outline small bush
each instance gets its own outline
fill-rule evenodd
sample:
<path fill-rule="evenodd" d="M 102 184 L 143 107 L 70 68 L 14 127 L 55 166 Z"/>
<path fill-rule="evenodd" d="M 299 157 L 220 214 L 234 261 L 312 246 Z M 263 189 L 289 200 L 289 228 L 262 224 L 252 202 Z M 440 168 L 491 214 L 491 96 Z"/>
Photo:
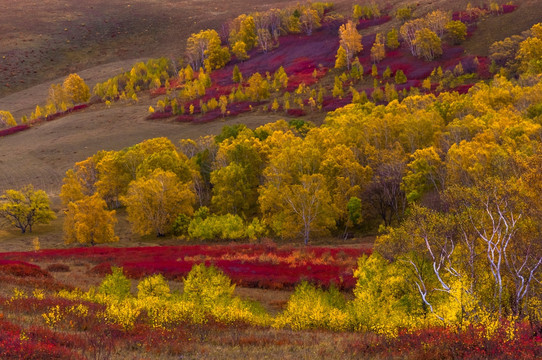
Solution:
<path fill-rule="evenodd" d="M 129 279 L 127 279 L 123 272 L 123 268 L 113 267 L 111 269 L 112 273 L 106 276 L 100 285 L 98 292 L 105 295 L 117 297 L 121 299 L 125 298 L 130 294 L 131 284 Z"/>
<path fill-rule="evenodd" d="M 27 277 L 44 278 L 48 278 L 52 276 L 48 272 L 43 270 L 38 266 L 22 262 L 16 261 L 0 261 L 0 273 L 17 277 Z"/>
<path fill-rule="evenodd" d="M 46 270 L 50 272 L 68 272 L 70 271 L 70 267 L 68 265 L 57 263 L 53 264 L 51 264 L 47 266 Z"/>
<path fill-rule="evenodd" d="M 213 266 L 207 267 L 203 264 L 199 264 L 194 266 L 184 281 L 184 294 L 187 299 L 201 304 L 204 306 L 212 306 L 219 300 L 232 297 L 236 285 L 231 284 L 231 280 L 221 271 Z"/>
<path fill-rule="evenodd" d="M 165 279 L 160 273 L 155 275 L 151 276 L 144 279 L 137 285 L 138 291 L 138 298 L 143 299 L 149 297 L 166 298 L 170 296 L 170 289 L 169 285 Z"/>

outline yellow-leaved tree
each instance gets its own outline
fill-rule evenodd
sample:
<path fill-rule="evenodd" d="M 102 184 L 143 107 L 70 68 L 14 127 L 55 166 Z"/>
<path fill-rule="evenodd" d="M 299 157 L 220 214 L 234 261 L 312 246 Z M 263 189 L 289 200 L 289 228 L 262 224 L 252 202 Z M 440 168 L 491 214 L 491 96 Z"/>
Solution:
<path fill-rule="evenodd" d="M 352 21 L 348 21 L 347 23 L 342 25 L 339 29 L 340 45 L 346 51 L 347 66 L 350 70 L 351 61 L 355 54 L 363 50 L 362 39 L 361 34 L 357 31 L 356 26 Z"/>
<path fill-rule="evenodd" d="M 375 63 L 379 62 L 384 59 L 386 54 L 385 51 L 385 46 L 383 42 L 383 38 L 382 34 L 378 33 L 377 33 L 374 44 L 373 45 L 371 49 L 371 60 Z"/>
<path fill-rule="evenodd" d="M 6 126 L 10 127 L 18 125 L 17 124 L 14 118 L 10 112 L 8 111 L 0 111 L 0 128 Z"/>
<path fill-rule="evenodd" d="M 68 204 L 68 209 L 65 213 L 66 215 L 64 223 L 64 237 L 67 244 L 73 243 L 88 244 L 92 246 L 98 244 L 118 241 L 119 239 L 114 232 L 114 228 L 117 221 L 114 210 L 107 210 L 107 203 L 96 194 L 92 196 L 86 196 L 79 200 Z"/>
<path fill-rule="evenodd" d="M 44 190 L 34 190 L 33 185 L 28 185 L 19 190 L 6 190 L 0 198 L 0 217 L 4 218 L 11 224 L 21 230 L 23 234 L 27 231 L 32 232 L 33 225 L 39 223 L 46 223 L 56 218 L 55 214 L 50 208 L 50 201 Z"/>
<path fill-rule="evenodd" d="M 121 201 L 126 205 L 129 219 L 135 232 L 144 235 L 154 232 L 159 236 L 163 236 L 171 230 L 173 223 L 179 214 L 191 216 L 193 213 L 193 206 L 196 200 L 196 197 L 192 188 L 191 183 L 182 183 L 176 174 L 170 171 L 165 171 L 161 169 L 156 169 L 150 175 L 139 178 L 131 183 L 126 196 L 122 197 Z"/>
<path fill-rule="evenodd" d="M 63 84 L 64 90 L 69 98 L 74 104 L 83 103 L 87 102 L 90 97 L 90 91 L 88 86 L 82 78 L 77 74 L 73 73 L 68 76 L 65 80 Z"/>

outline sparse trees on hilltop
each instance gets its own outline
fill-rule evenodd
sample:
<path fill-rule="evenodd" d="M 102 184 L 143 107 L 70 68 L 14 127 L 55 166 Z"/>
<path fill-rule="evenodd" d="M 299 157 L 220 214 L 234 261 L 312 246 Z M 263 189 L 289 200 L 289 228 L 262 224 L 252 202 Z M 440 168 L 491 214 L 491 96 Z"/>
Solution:
<path fill-rule="evenodd" d="M 230 59 L 230 53 L 227 47 L 222 47 L 220 38 L 218 34 L 215 30 L 203 30 L 198 33 L 190 36 L 187 41 L 187 54 L 193 69 L 198 69 L 204 66 L 209 71 L 223 67 Z"/>

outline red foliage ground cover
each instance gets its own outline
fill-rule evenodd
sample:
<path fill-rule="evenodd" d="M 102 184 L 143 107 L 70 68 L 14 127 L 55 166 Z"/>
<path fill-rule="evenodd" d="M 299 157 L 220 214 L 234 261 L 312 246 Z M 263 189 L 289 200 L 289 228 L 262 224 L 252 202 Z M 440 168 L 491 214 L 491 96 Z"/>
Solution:
<path fill-rule="evenodd" d="M 384 338 L 377 342 L 370 344 L 361 343 L 352 345 L 362 354 L 372 354 L 387 355 L 391 358 L 431 359 L 542 359 L 542 329 L 535 329 L 527 322 L 515 324 L 516 333 L 514 337 L 510 338 L 505 326 L 501 326 L 500 330 L 489 339 L 484 336 L 484 329 L 480 327 L 473 327 L 458 332 L 453 329 L 439 327 L 425 329 L 413 332 L 402 332 L 395 338 Z"/>
<path fill-rule="evenodd" d="M 9 128 L 2 130 L 0 130 L 0 137 L 8 136 L 9 135 L 26 130 L 30 128 L 31 127 L 27 124 L 22 124 L 24 125 L 19 125 Z"/>
<path fill-rule="evenodd" d="M 4 260 L 0 260 L 0 274 L 9 275 L 19 277 L 28 277 L 47 278 L 51 275 L 46 271 L 42 270 L 39 266 L 20 261 Z"/>
<path fill-rule="evenodd" d="M 360 30 L 365 29 L 370 27 L 380 25 L 392 20 L 391 16 L 386 15 L 378 18 L 368 19 L 360 19 L 356 29 Z"/>
<path fill-rule="evenodd" d="M 61 335 L 42 329 L 37 333 L 31 330 L 25 331 L 23 336 L 21 336 L 23 330 L 18 326 L 1 318 L 0 319 L 0 359 L 5 360 L 47 360 L 51 359 L 64 360 L 72 360 L 83 359 L 79 354 L 60 344 L 63 340 Z"/>
<path fill-rule="evenodd" d="M 244 286 L 267 288 L 292 288 L 303 279 L 326 287 L 333 283 L 341 289 L 352 289 L 355 284 L 353 273 L 358 257 L 372 251 L 355 248 L 308 247 L 300 249 L 290 248 L 279 248 L 261 245 L 203 245 L 129 248 L 114 248 L 102 247 L 53 250 L 43 250 L 31 253 L 33 259 L 57 260 L 62 259 L 84 259 L 96 264 L 92 271 L 101 275 L 109 274 L 111 266 L 122 266 L 126 274 L 134 279 L 161 272 L 168 279 L 180 279 L 188 273 L 194 264 L 202 263 L 213 264 L 221 269 L 237 283 Z M 0 255 L 3 259 L 18 260 L 28 259 L 29 253 L 5 253 Z"/>
<path fill-rule="evenodd" d="M 244 62 L 234 61 L 222 69 L 212 72 L 212 82 L 223 86 L 232 84 L 232 74 L 234 66 L 237 65 L 244 76 L 246 77 L 256 72 L 263 74 L 269 72 L 272 74 L 282 65 L 289 77 L 297 73 L 296 69 L 312 73 L 314 69 L 324 67 L 329 68 L 334 66 L 336 52 L 339 45 L 338 30 L 340 24 L 336 23 L 324 23 L 322 27 L 316 31 L 311 36 L 301 35 L 288 35 L 279 38 L 280 45 L 276 48 L 266 53 L 263 52 L 259 49 L 255 49 L 249 52 L 250 59 Z"/>

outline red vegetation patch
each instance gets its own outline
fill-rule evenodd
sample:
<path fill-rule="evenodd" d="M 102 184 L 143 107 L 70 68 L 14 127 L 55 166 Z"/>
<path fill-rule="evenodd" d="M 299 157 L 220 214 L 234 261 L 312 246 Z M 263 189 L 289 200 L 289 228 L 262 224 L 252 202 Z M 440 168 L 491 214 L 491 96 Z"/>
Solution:
<path fill-rule="evenodd" d="M 236 64 L 246 79 L 252 74 L 258 72 L 262 74 L 269 72 L 272 74 L 280 67 L 284 67 L 288 76 L 292 76 L 296 74 L 296 69 L 303 71 L 310 71 L 311 75 L 314 69 L 324 67 L 329 68 L 334 66 L 336 52 L 339 45 L 338 28 L 340 24 L 334 23 L 324 23 L 322 28 L 314 32 L 311 36 L 301 35 L 288 35 L 279 38 L 280 45 L 276 48 L 266 53 L 258 49 L 253 50 L 249 53 L 250 59 L 244 62 L 232 62 L 227 66 L 222 69 L 213 72 L 211 76 L 214 83 L 222 86 L 233 84 L 232 77 L 233 68 Z"/>
<path fill-rule="evenodd" d="M 351 248 L 308 247 L 300 249 L 290 248 L 278 248 L 261 245 L 215 245 L 211 246 L 196 245 L 192 246 L 143 247 L 135 248 L 89 248 L 54 250 L 44 250 L 32 253 L 32 258 L 43 259 L 56 259 L 83 258 L 97 264 L 91 271 L 101 275 L 109 273 L 111 266 L 122 266 L 126 274 L 134 279 L 161 272 L 168 279 L 181 279 L 189 272 L 194 264 L 202 263 L 213 264 L 221 269 L 237 283 L 246 286 L 269 288 L 291 288 L 303 280 L 326 286 L 332 283 L 343 289 L 352 289 L 355 284 L 353 270 L 357 264 L 357 258 L 364 254 L 371 254 L 370 250 Z M 24 259 L 29 253 L 7 253 L 3 256 L 14 259 Z"/>
<path fill-rule="evenodd" d="M 484 329 L 479 327 L 472 327 L 460 332 L 445 328 L 430 328 L 417 331 L 412 333 L 404 332 L 393 338 L 381 338 L 368 344 L 361 341 L 357 344 L 352 344 L 353 351 L 359 354 L 372 354 L 387 355 L 391 358 L 442 359 L 542 359 L 542 338 L 540 333 L 532 329 L 529 324 L 524 322 L 513 325 L 517 331 L 514 338 L 510 339 L 506 329 L 506 323 L 488 340 L 484 335 Z"/>
<path fill-rule="evenodd" d="M 69 266 L 65 264 L 55 263 L 56 264 L 51 264 L 47 266 L 46 270 L 50 272 L 68 272 L 70 271 L 70 267 Z"/>
<path fill-rule="evenodd" d="M 368 19 L 360 19 L 356 29 L 360 30 L 365 29 L 370 27 L 380 25 L 385 23 L 391 20 L 392 18 L 391 16 L 385 15 L 387 16 L 382 16 L 378 18 Z"/>
<path fill-rule="evenodd" d="M 1 130 L 0 131 L 0 137 L 8 136 L 9 135 L 26 130 L 30 128 L 31 127 L 27 124 L 22 124 L 24 125 L 18 125 L 7 129 Z"/>
<path fill-rule="evenodd" d="M 52 121 L 69 114 L 78 111 L 82 110 L 88 107 L 90 105 L 86 104 L 80 104 L 66 110 L 67 111 L 61 112 L 57 112 L 57 113 L 46 116 L 45 119 L 47 121 Z"/>
<path fill-rule="evenodd" d="M 4 360 L 12 359 L 45 360 L 53 359 L 62 360 L 71 360 L 84 359 L 79 354 L 59 344 L 65 342 L 64 336 L 43 329 L 38 330 L 33 328 L 23 331 L 27 340 L 21 340 L 22 329 L 18 326 L 0 318 L 0 358 Z"/>
<path fill-rule="evenodd" d="M 301 109 L 288 109 L 287 114 L 291 116 L 300 117 L 306 115 L 305 111 Z"/>
<path fill-rule="evenodd" d="M 5 275 L 9 275 L 19 277 L 49 278 L 51 276 L 48 272 L 43 270 L 38 266 L 30 264 L 20 261 L 0 260 L 0 273 Z"/>
<path fill-rule="evenodd" d="M 330 97 L 328 97 L 324 98 L 323 105 L 323 110 L 327 112 L 333 111 L 346 105 L 350 104 L 352 100 L 352 96 L 348 95 L 350 96 L 346 96 L 341 99 Z M 372 92 L 372 88 L 364 90 L 369 97 Z"/>
<path fill-rule="evenodd" d="M 147 120 L 156 120 L 169 118 L 173 116 L 174 115 L 170 112 L 172 111 L 155 111 L 147 117 Z"/>
<path fill-rule="evenodd" d="M 514 11 L 518 8 L 518 5 L 510 4 L 509 5 L 505 4 L 503 5 L 502 6 L 502 13 L 505 14 L 510 13 Z"/>

